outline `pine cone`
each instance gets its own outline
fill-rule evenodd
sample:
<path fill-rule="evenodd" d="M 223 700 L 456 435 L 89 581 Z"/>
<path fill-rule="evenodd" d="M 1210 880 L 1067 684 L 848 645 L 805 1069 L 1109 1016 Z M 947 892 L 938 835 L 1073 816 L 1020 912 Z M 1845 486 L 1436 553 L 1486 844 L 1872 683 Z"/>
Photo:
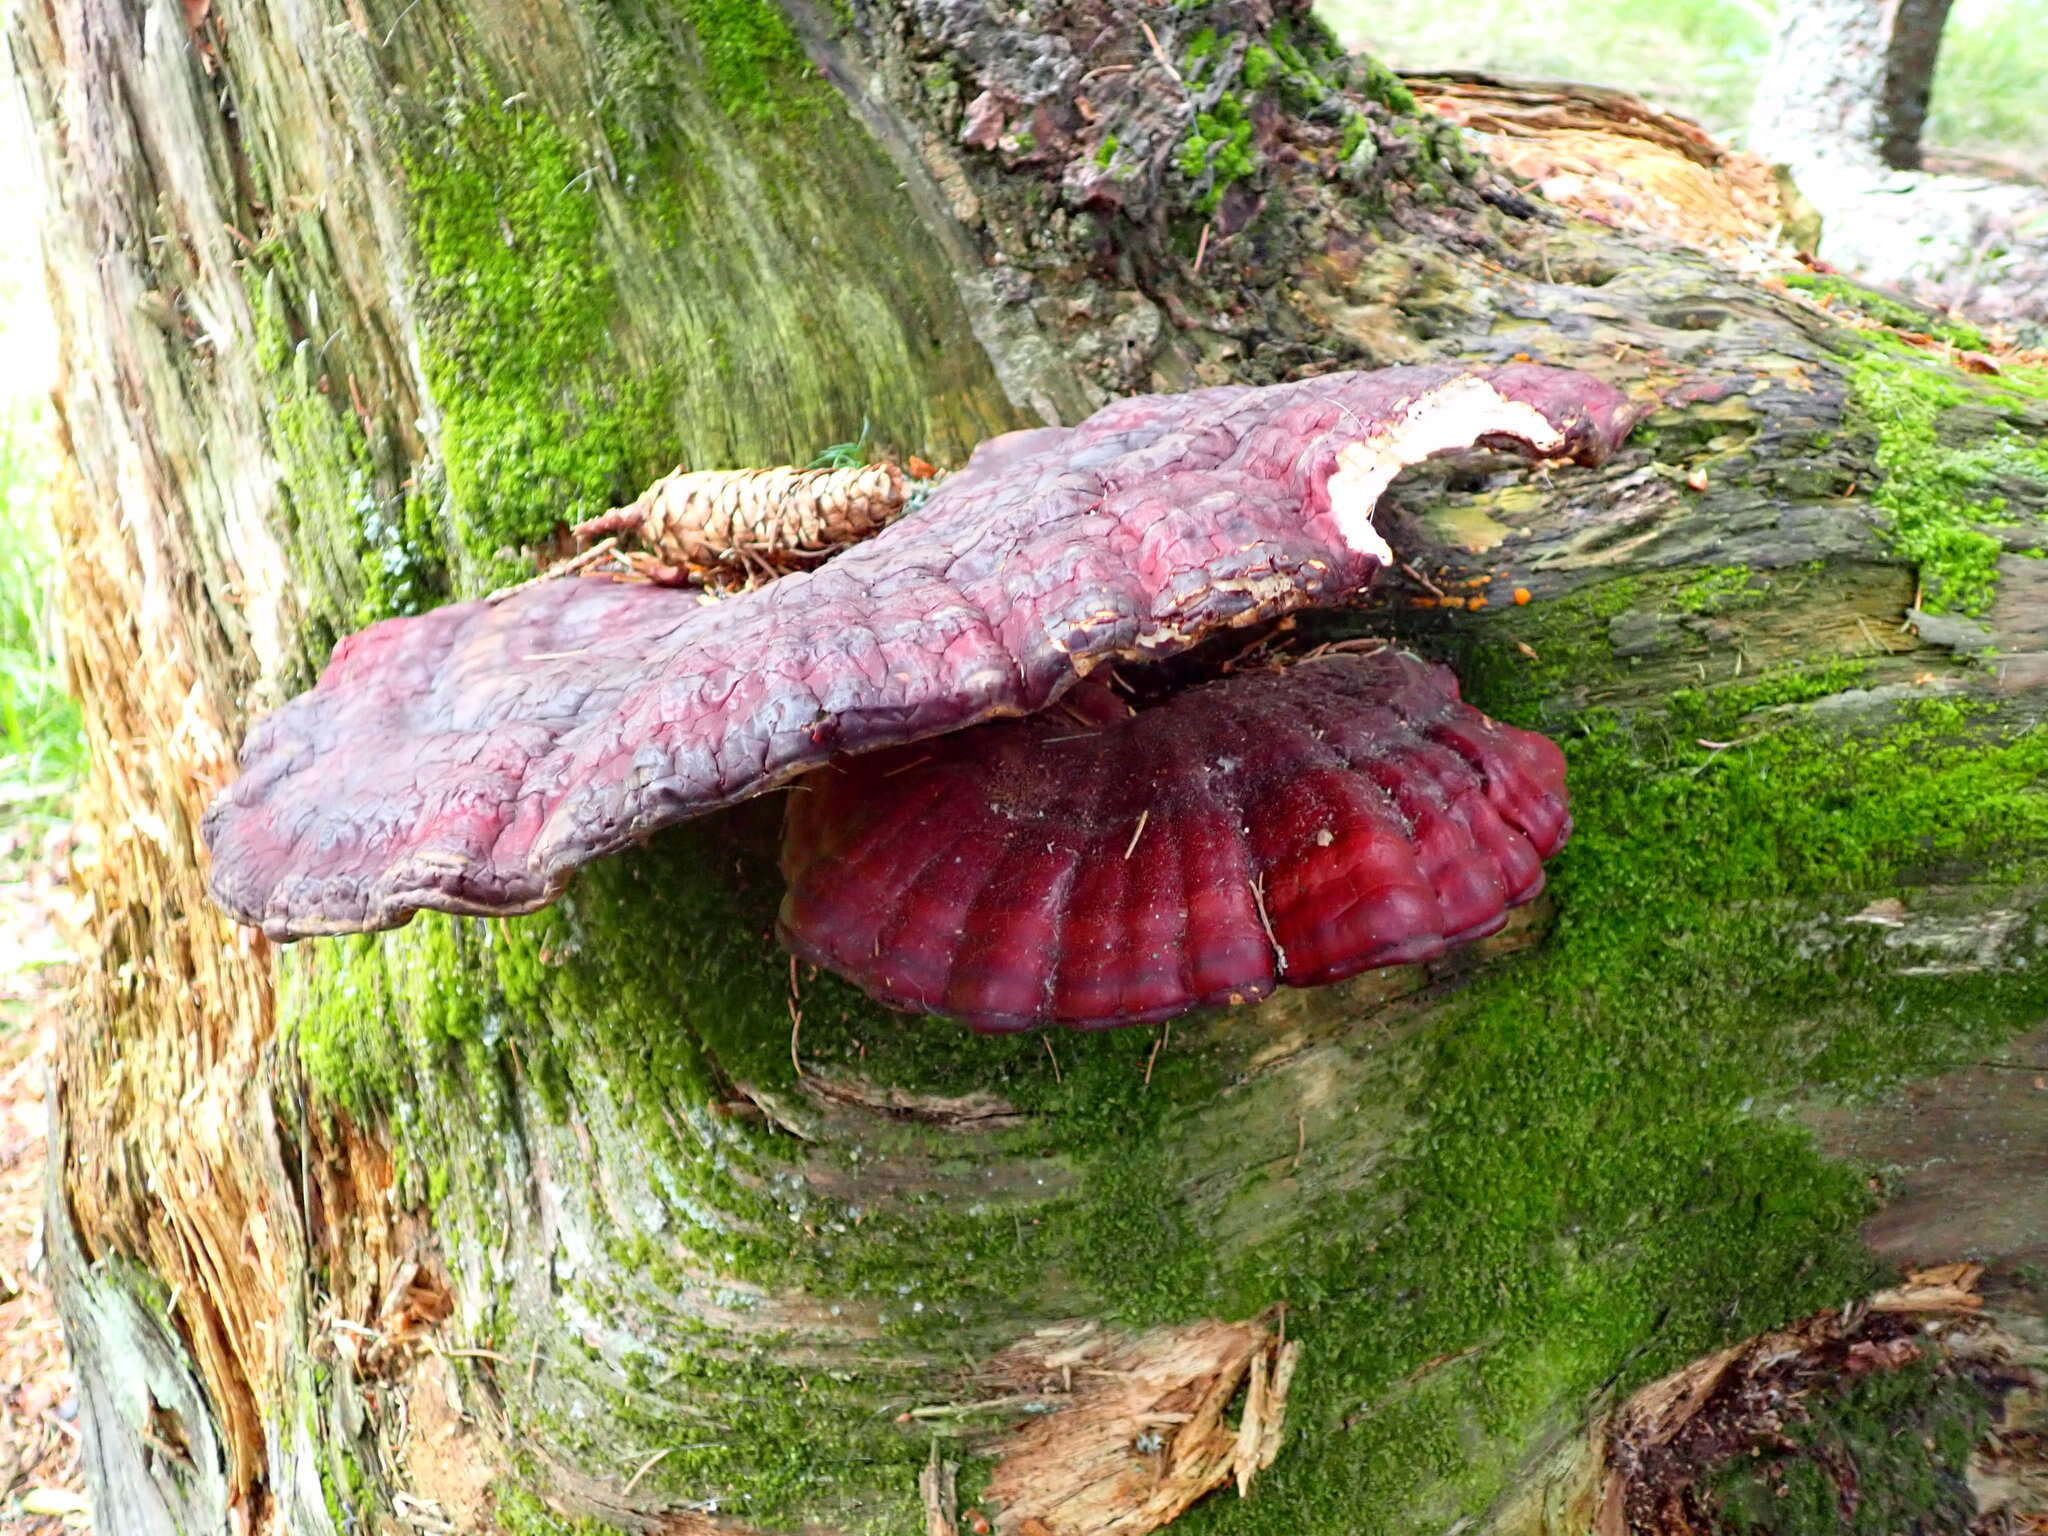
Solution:
<path fill-rule="evenodd" d="M 884 462 L 851 468 L 806 470 L 789 467 L 671 473 L 652 484 L 635 502 L 576 527 L 579 539 L 631 533 L 642 547 L 676 565 L 713 566 L 735 551 L 744 551 L 775 565 L 793 563 L 800 557 L 821 555 L 868 537 L 887 523 L 905 505 L 905 477 L 894 464 Z"/>

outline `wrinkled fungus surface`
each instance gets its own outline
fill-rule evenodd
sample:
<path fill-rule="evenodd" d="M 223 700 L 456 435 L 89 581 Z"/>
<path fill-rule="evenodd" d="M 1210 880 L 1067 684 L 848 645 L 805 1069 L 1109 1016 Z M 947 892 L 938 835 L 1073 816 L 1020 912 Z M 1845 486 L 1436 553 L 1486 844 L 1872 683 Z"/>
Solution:
<path fill-rule="evenodd" d="M 1562 753 L 1547 738 L 1494 722 L 1461 702 L 1448 670 L 1393 651 L 1366 657 L 1334 657 L 1196 687 L 1133 716 L 1109 698 L 1072 697 L 1099 720 L 1078 721 L 1065 709 L 980 727 L 932 747 L 914 745 L 852 759 L 808 776 L 790 801 L 782 863 L 789 883 L 780 921 L 786 945 L 897 1008 L 951 1015 L 984 1030 L 1136 1023 L 1265 996 L 1278 984 L 1319 985 L 1377 966 L 1423 961 L 1502 926 L 1509 908 L 1541 891 L 1544 861 L 1569 835 Z"/>
<path fill-rule="evenodd" d="M 342 643 L 316 687 L 257 724 L 242 752 L 242 774 L 207 815 L 214 895 L 228 911 L 280 938 L 391 927 L 423 907 L 466 913 L 524 912 L 552 900 L 577 867 L 677 821 L 775 786 L 837 754 L 883 748 L 1046 706 L 1103 661 L 1172 656 L 1209 631 L 1352 595 L 1390 558 L 1370 519 L 1379 496 L 1399 469 L 1437 452 L 1483 443 L 1592 463 L 1608 454 L 1632 420 L 1626 399 L 1596 378 L 1566 370 L 1521 365 L 1477 374 L 1451 368 L 1384 369 L 1261 388 L 1223 388 L 1118 401 L 1076 427 L 1018 432 L 990 441 L 915 514 L 819 567 L 716 604 L 687 591 L 576 580 L 541 583 L 494 605 L 473 602 L 376 625 Z"/>

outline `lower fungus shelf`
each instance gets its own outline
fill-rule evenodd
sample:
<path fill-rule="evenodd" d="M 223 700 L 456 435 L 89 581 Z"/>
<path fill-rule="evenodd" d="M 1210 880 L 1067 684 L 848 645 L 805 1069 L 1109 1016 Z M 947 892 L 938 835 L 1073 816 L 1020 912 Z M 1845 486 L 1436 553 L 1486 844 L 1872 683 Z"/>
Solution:
<path fill-rule="evenodd" d="M 1279 985 L 1320 986 L 1373 967 L 1431 960 L 1451 945 L 1491 933 L 1543 887 L 1543 863 L 1568 837 L 1563 756 L 1547 738 L 1496 723 L 1460 702 L 1449 671 L 1395 651 L 1303 662 L 1280 673 L 1248 672 L 1169 696 L 1159 707 L 1132 714 L 1103 685 L 1086 685 L 1076 706 L 847 761 L 814 774 L 791 796 L 782 862 L 789 885 L 778 925 L 787 946 L 895 1008 L 950 1015 L 984 1031 L 1052 1024 L 1088 1028 L 1159 1021 L 1200 1006 L 1255 1001 Z"/>

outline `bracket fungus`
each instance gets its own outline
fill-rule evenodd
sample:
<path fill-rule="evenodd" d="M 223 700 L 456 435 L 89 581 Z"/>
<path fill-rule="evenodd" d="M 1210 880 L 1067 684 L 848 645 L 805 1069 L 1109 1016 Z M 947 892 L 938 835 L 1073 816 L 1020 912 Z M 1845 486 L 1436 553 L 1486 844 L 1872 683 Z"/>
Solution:
<path fill-rule="evenodd" d="M 1598 463 L 1625 437 L 1635 412 L 1619 391 L 1584 373 L 1525 364 L 1490 370 L 1403 368 L 1117 401 L 1075 427 L 1023 430 L 987 442 L 916 511 L 828 561 L 719 602 L 673 586 L 565 579 L 376 625 L 342 642 L 316 686 L 256 723 L 232 783 L 205 818 L 216 900 L 277 939 L 394 927 L 420 909 L 507 915 L 547 904 L 582 864 L 832 762 L 1042 710 L 1065 697 L 1085 714 L 1107 691 L 1088 674 L 1172 658 L 1214 633 L 1352 597 L 1393 557 L 1371 520 L 1379 497 L 1400 469 L 1447 450 L 1500 445 L 1538 459 Z M 1507 903 L 1527 897 L 1566 826 L 1555 749 L 1470 712 L 1442 671 L 1393 655 L 1241 676 L 1143 713 L 1093 752 L 1092 782 L 1069 797 L 1093 836 L 1059 918 L 1099 950 L 1173 940 L 1189 958 L 1169 985 L 1141 954 L 1060 961 L 1058 991 L 1033 1004 L 1017 975 L 977 992 L 932 968 L 864 967 L 825 917 L 881 876 L 837 859 L 886 804 L 913 815 L 919 794 L 966 796 L 971 763 L 1008 765 L 1049 730 L 1029 720 L 926 745 L 938 765 L 833 826 L 822 808 L 848 800 L 829 778 L 792 819 L 785 861 L 795 882 L 782 926 L 790 942 L 899 1005 L 952 1009 L 985 1027 L 1133 1021 L 1420 955 L 1496 924 Z M 909 873 L 903 930 L 866 939 L 970 963 L 958 932 L 912 931 L 959 921 L 965 885 Z M 1236 815 L 1263 839 L 1243 890 L 1210 889 L 1202 859 L 1236 869 L 1203 818 Z M 1014 919 L 1051 920 L 1053 881 L 1021 870 L 989 898 Z M 1245 732 L 1247 779 L 1238 799 L 1199 779 L 1201 750 Z M 1165 890 L 1168 847 L 1189 909 L 1119 907 L 1117 891 Z M 1111 871 L 1100 850 L 1144 816 L 1142 775 L 1158 822 Z M 1326 829 L 1339 852 L 1288 862 L 1286 838 Z M 1336 749 L 1329 736 L 1349 710 L 1385 736 Z M 1056 773 L 1015 770 L 1040 798 L 1062 799 Z M 1387 873 L 1383 912 L 1366 895 L 1369 867 Z M 1262 957 L 1240 920 L 1256 894 Z M 1323 888 L 1351 890 L 1346 911 L 1318 907 Z M 959 828 L 937 820 L 922 835 L 950 839 Z M 853 764 L 858 784 L 889 770 Z"/>
<path fill-rule="evenodd" d="M 1082 1027 L 1159 1020 L 1205 1004 L 1246 1002 L 1288 985 L 1333 983 L 1371 967 L 1433 959 L 1449 945 L 1493 932 L 1544 884 L 1542 864 L 1569 835 L 1562 754 L 1547 738 L 1499 724 L 1461 703 L 1449 671 L 1394 651 L 1304 661 L 1277 674 L 1248 672 L 1173 694 L 1156 707 L 1132 713 L 1101 684 L 1084 684 L 1083 721 L 1062 710 L 977 727 L 938 753 L 921 744 L 866 755 L 814 776 L 786 814 L 781 935 L 795 954 L 842 975 L 893 1008 L 950 1015 L 983 1030 L 1009 1030 L 1050 1022 Z"/>

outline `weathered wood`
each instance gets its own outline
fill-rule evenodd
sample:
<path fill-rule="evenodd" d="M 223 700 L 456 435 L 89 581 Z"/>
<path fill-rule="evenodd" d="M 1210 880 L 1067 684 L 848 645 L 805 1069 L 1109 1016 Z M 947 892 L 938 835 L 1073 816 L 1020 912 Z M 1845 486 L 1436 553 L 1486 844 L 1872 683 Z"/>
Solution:
<path fill-rule="evenodd" d="M 617 1529 L 912 1530 L 928 1525 L 927 1464 L 960 1461 L 961 1525 L 1008 1449 L 997 1530 L 1060 1529 L 1058 1429 L 1090 1367 L 1160 1365 L 1154 1409 L 1209 1400 L 1298 1343 L 1278 1461 L 1197 1517 L 1240 1531 L 1435 1530 L 1514 1502 L 1599 1403 L 1703 1350 L 1867 1281 L 1863 1183 L 1773 1116 L 1949 1067 L 2042 1017 L 2041 607 L 2043 386 L 2034 374 L 1978 380 L 1694 258 L 1568 225 L 1506 186 L 1291 8 L 1002 14 L 958 6 L 675 5 L 69 1 L 17 12 L 11 33 L 57 195 L 46 238 L 68 368 L 60 398 L 79 479 L 62 510 L 73 665 L 93 736 L 98 960 L 61 1071 L 65 1177 L 51 1207 L 104 1509 L 153 1530 L 560 1529 L 553 1511 Z M 1623 458 L 1598 474 L 1523 475 L 1480 456 L 1417 471 L 1381 519 L 1415 572 L 1324 629 L 1381 632 L 1455 661 L 1483 704 L 1567 742 L 1581 819 L 1551 899 L 1474 951 L 1163 1031 L 989 1042 L 885 1015 L 772 947 L 774 804 L 743 805 L 592 871 L 559 909 L 500 925 L 425 918 L 394 934 L 272 950 L 206 906 L 195 829 L 249 716 L 299 685 L 354 623 L 529 573 L 566 529 L 672 467 L 795 462 L 858 434 L 949 464 L 997 427 L 1078 416 L 1113 393 L 1424 359 L 1502 362 L 1522 354 L 1594 368 L 1661 402 Z M 1894 936 L 1931 913 L 2025 912 L 1969 975 L 1930 971 Z M 1981 664 L 1900 627 L 1914 602 L 1977 622 L 2005 655 Z M 181 1429 L 159 1446 L 123 1372 L 145 1356 Z M 1130 1456 L 1087 1496 L 1166 1463 L 1134 1420 Z M 1236 1345 L 1171 1377 L 1191 1337 Z"/>

